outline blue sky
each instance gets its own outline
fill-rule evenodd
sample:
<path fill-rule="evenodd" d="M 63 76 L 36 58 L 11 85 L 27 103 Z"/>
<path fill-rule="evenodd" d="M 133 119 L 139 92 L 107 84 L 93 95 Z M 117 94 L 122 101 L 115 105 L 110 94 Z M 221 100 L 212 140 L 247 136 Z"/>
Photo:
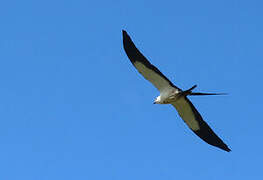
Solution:
<path fill-rule="evenodd" d="M 13 0 L 0 2 L 0 170 L 0 179 L 7 180 L 70 180 L 81 179 L 104 180 L 165 179 L 169 180 L 180 179 L 262 179 L 262 153 L 263 149 L 262 136 L 262 94 L 263 40 L 262 1 L 193 1 L 138 1 L 109 1 L 103 0 L 91 1 L 77 0 L 73 1 L 49 0 L 44 1 Z M 183 89 L 187 89 L 197 84 L 197 91 L 216 92 L 228 92 L 229 96 L 211 97 L 191 97 L 192 101 L 207 122 L 233 151 L 228 153 L 208 145 L 202 141 L 189 130 L 170 105 L 152 105 L 153 101 L 158 94 L 157 90 L 134 69 L 123 50 L 121 32 L 122 28 L 128 31 L 137 46 L 151 62 L 157 66 L 170 80 Z"/>

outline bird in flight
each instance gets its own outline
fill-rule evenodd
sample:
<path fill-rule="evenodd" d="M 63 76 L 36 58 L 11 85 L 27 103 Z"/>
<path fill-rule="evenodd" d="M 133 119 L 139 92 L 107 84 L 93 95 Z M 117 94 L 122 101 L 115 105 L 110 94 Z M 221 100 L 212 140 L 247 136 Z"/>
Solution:
<path fill-rule="evenodd" d="M 191 102 L 187 97 L 193 95 L 221 95 L 224 93 L 209 93 L 191 92 L 197 86 L 195 85 L 189 89 L 184 91 L 177 87 L 165 76 L 153 65 L 151 64 L 137 48 L 125 30 L 123 30 L 123 43 L 124 49 L 127 55 L 131 62 L 134 66 L 144 78 L 151 82 L 159 91 L 160 95 L 155 99 L 154 104 L 171 104 L 177 111 L 180 116 L 190 129 L 198 136 L 207 143 L 211 145 L 219 148 L 228 152 L 231 151 L 228 147 L 215 133 L 209 126 L 202 118 L 200 114 Z"/>

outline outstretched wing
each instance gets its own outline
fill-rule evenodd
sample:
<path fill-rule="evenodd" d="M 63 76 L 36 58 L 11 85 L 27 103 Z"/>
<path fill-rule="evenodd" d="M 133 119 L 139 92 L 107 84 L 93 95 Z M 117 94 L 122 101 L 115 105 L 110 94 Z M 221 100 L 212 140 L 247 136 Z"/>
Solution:
<path fill-rule="evenodd" d="M 161 92 L 163 90 L 171 87 L 172 88 L 178 88 L 172 84 L 169 79 L 164 76 L 155 66 L 150 63 L 136 47 L 134 43 L 132 41 L 130 37 L 127 33 L 127 32 L 123 30 L 122 32 L 123 34 L 123 41 L 124 49 L 128 57 L 137 70 L 149 81 Z"/>
<path fill-rule="evenodd" d="M 202 118 L 200 114 L 193 105 L 190 100 L 186 97 L 183 97 L 179 99 L 174 103 L 171 104 L 176 108 L 176 109 L 181 117 L 191 130 L 198 136 L 206 142 L 211 145 L 215 146 L 224 150 L 228 152 L 231 151 L 228 147 L 213 131 L 209 126 Z"/>

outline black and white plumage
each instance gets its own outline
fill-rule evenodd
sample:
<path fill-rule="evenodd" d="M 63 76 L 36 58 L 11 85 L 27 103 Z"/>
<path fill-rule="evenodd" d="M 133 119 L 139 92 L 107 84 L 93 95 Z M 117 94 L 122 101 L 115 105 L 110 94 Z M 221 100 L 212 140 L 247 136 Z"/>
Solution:
<path fill-rule="evenodd" d="M 155 99 L 154 104 L 170 104 L 175 107 L 179 115 L 193 132 L 202 139 L 209 144 L 215 146 L 224 150 L 228 152 L 231 151 L 228 147 L 213 131 L 209 126 L 202 118 L 200 114 L 196 109 L 191 102 L 187 97 L 189 95 L 221 95 L 218 93 L 198 93 L 192 92 L 196 85 L 188 90 L 184 91 L 177 87 L 166 77 L 153 65 L 147 60 L 144 56 L 136 47 L 127 32 L 123 30 L 123 41 L 124 49 L 128 57 L 137 70 L 160 91 L 160 95 Z"/>

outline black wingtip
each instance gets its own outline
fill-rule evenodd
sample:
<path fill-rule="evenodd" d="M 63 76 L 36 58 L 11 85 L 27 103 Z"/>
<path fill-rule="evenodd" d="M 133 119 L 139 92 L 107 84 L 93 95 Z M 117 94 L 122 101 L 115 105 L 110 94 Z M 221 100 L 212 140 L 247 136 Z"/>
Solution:
<path fill-rule="evenodd" d="M 127 32 L 123 29 L 122 28 L 122 32 L 123 36 L 128 36 Z"/>
<path fill-rule="evenodd" d="M 227 146 L 225 150 L 224 148 L 225 151 L 230 152 L 231 152 L 231 148 L 230 150 Z"/>
<path fill-rule="evenodd" d="M 203 119 L 199 112 L 196 109 L 188 98 L 185 98 L 186 102 L 187 101 L 191 108 L 194 114 L 195 118 L 199 125 L 199 129 L 195 130 L 192 129 L 194 133 L 207 143 L 211 145 L 221 149 L 225 151 L 230 152 L 231 150 L 223 141 L 223 140 L 219 138 L 216 134 L 210 127 Z"/>
<path fill-rule="evenodd" d="M 211 145 L 221 149 L 225 151 L 229 152 L 232 150 L 217 136 L 207 124 L 208 123 L 202 122 L 201 127 L 201 129 L 193 132 L 206 142 Z"/>
<path fill-rule="evenodd" d="M 124 47 L 125 45 L 126 44 L 130 44 L 131 46 L 135 46 L 132 42 L 131 38 L 130 37 L 127 32 L 123 29 L 122 31 L 123 39 Z"/>
<path fill-rule="evenodd" d="M 221 143 L 217 145 L 217 147 L 225 151 L 230 152 L 231 150 L 225 143 Z"/>

